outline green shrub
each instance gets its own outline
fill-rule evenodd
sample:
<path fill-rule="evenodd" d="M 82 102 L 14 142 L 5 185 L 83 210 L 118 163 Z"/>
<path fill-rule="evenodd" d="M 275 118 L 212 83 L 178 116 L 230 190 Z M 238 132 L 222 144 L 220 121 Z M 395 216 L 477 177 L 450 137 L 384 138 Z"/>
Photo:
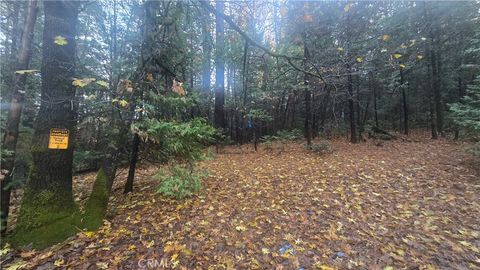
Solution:
<path fill-rule="evenodd" d="M 276 133 L 276 136 L 281 139 L 284 140 L 298 140 L 303 138 L 303 135 L 301 130 L 297 129 L 292 129 L 294 130 L 281 130 Z"/>
<path fill-rule="evenodd" d="M 304 147 L 308 150 L 314 152 L 312 153 L 320 154 L 324 154 L 331 153 L 334 151 L 332 146 L 331 145 L 328 141 L 321 141 L 318 143 L 312 143 L 309 148 L 308 145 L 304 144 Z"/>
<path fill-rule="evenodd" d="M 466 151 L 468 153 L 476 157 L 480 157 L 480 142 L 478 142 L 472 146 L 467 148 Z"/>
<path fill-rule="evenodd" d="M 216 130 L 208 124 L 205 120 L 197 118 L 188 122 L 164 121 L 153 119 L 145 119 L 141 122 L 134 125 L 133 131 L 139 135 L 149 146 L 146 150 L 146 154 L 152 159 L 157 161 L 166 162 L 172 159 L 182 160 L 192 164 L 196 161 L 202 160 L 204 156 L 203 148 L 213 142 Z"/>
<path fill-rule="evenodd" d="M 165 170 L 160 170 L 155 176 L 155 178 L 159 179 L 160 183 L 158 187 L 157 192 L 161 194 L 166 196 L 171 197 L 178 199 L 183 199 L 189 197 L 193 195 L 201 189 L 202 185 L 202 179 L 208 175 L 202 172 L 198 172 L 192 171 L 183 167 L 177 165 L 172 167 L 171 167 L 169 171 Z"/>
<path fill-rule="evenodd" d="M 450 116 L 457 125 L 465 129 L 470 135 L 474 136 L 478 136 L 480 133 L 480 75 L 476 77 L 476 78 L 472 84 L 468 85 L 466 94 L 461 100 L 461 102 L 450 104 Z"/>

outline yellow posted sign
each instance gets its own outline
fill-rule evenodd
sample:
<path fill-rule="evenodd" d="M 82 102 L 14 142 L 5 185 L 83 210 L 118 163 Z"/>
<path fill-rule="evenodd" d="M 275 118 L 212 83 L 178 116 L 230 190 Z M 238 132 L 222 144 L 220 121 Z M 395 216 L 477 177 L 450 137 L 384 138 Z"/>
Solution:
<path fill-rule="evenodd" d="M 69 132 L 68 129 L 51 128 L 50 132 L 48 149 L 67 149 L 68 147 Z"/>

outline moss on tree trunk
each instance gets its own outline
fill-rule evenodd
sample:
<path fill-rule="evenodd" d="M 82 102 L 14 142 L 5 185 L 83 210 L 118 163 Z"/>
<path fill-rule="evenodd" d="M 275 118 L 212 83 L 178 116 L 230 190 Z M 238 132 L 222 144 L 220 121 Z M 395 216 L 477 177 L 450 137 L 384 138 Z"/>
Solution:
<path fill-rule="evenodd" d="M 41 249 L 62 241 L 75 234 L 78 230 L 75 225 L 78 214 L 78 209 L 72 200 L 68 200 L 64 196 L 60 196 L 55 192 L 45 190 L 39 193 L 34 193 L 26 189 L 25 197 L 22 203 L 20 212 L 15 230 L 10 237 L 10 242 L 15 246 L 23 246 L 32 243 L 34 248 Z"/>
<path fill-rule="evenodd" d="M 108 205 L 109 193 L 108 182 L 108 178 L 103 168 L 98 171 L 91 195 L 85 205 L 84 211 L 79 222 L 79 226 L 88 230 L 95 230 L 99 228 L 103 223 L 103 219 L 106 213 Z"/>

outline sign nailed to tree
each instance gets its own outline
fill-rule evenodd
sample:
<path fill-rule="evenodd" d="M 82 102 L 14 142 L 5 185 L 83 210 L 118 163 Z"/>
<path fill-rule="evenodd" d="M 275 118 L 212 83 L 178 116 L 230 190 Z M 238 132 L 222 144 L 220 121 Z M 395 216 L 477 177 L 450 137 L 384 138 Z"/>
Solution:
<path fill-rule="evenodd" d="M 51 149 L 67 149 L 68 147 L 69 132 L 68 129 L 52 128 L 50 131 L 49 141 L 48 148 Z"/>

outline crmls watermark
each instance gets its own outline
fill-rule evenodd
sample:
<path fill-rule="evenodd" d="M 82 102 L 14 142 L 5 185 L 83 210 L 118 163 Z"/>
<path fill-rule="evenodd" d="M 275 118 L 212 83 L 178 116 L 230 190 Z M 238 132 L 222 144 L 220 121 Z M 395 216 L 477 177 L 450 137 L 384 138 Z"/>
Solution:
<path fill-rule="evenodd" d="M 161 258 L 160 260 L 154 259 L 141 259 L 137 262 L 137 266 L 141 269 L 163 269 L 170 268 L 170 264 L 168 258 Z"/>

